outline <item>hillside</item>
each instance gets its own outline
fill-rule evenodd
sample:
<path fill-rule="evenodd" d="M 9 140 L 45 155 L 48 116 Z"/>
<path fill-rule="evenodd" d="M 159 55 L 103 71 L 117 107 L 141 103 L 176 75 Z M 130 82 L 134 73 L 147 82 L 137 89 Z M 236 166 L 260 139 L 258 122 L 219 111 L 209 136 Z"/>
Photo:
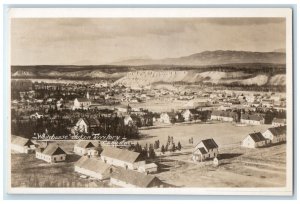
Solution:
<path fill-rule="evenodd" d="M 152 59 L 134 59 L 116 62 L 111 65 L 126 65 L 131 66 L 152 65 L 177 65 L 196 66 L 213 65 L 224 64 L 247 63 L 268 63 L 281 64 L 285 64 L 286 53 L 282 52 L 256 52 L 242 51 L 219 50 L 215 51 L 207 51 L 177 58 L 168 58 L 156 60 Z"/>
<path fill-rule="evenodd" d="M 224 85 L 234 84 L 239 85 L 251 85 L 262 86 L 266 85 L 275 86 L 285 86 L 285 74 L 279 74 L 272 75 L 260 73 L 262 74 L 251 74 L 243 72 L 238 71 L 238 72 L 210 71 L 201 72 L 189 71 L 138 71 L 134 72 L 130 72 L 124 77 L 116 81 L 115 84 L 120 84 L 131 87 L 141 87 L 146 86 L 157 83 L 173 83 L 180 82 L 192 84 L 197 83 Z"/>

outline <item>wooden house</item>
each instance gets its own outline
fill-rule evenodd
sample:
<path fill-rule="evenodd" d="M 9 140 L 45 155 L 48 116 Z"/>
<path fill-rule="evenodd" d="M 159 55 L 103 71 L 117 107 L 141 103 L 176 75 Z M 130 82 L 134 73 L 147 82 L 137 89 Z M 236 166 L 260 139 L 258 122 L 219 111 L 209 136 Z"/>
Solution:
<path fill-rule="evenodd" d="M 35 146 L 33 142 L 29 139 L 18 136 L 12 135 L 11 138 L 11 150 L 15 151 L 19 153 L 29 153 L 34 152 L 35 148 Z"/>
<path fill-rule="evenodd" d="M 152 175 L 147 175 L 136 171 L 128 170 L 127 170 L 123 168 L 118 168 L 113 172 L 112 173 L 110 179 L 110 184 L 116 186 L 120 187 L 133 188 L 154 188 L 163 187 L 161 180 L 160 180 L 156 177 Z"/>
<path fill-rule="evenodd" d="M 140 166 L 144 166 L 146 163 L 141 154 L 137 152 L 130 151 L 125 149 L 121 149 L 107 146 L 108 147 L 103 147 L 103 150 L 101 154 L 101 158 L 105 163 L 117 166 L 122 167 L 126 169 L 137 170 Z"/>
<path fill-rule="evenodd" d="M 101 180 L 110 178 L 110 173 L 112 173 L 113 169 L 111 166 L 98 159 L 94 158 L 90 158 L 87 156 L 83 156 L 74 164 L 74 168 L 75 172 L 94 178 Z"/>
<path fill-rule="evenodd" d="M 270 142 L 274 144 L 275 143 L 285 142 L 286 140 L 286 126 L 276 126 L 278 127 L 273 127 L 266 130 L 263 134 L 263 135 L 265 138 L 270 140 Z"/>
<path fill-rule="evenodd" d="M 195 146 L 194 150 L 193 155 L 192 157 L 193 161 L 199 161 L 201 162 L 205 160 L 210 159 L 217 157 L 218 153 L 218 146 L 214 139 L 206 139 L 201 141 Z"/>
<path fill-rule="evenodd" d="M 259 132 L 254 132 L 256 133 L 251 133 L 246 136 L 242 142 L 241 146 L 243 147 L 250 148 L 254 148 L 266 146 L 268 143 L 268 142 L 264 136 Z"/>
<path fill-rule="evenodd" d="M 52 143 L 48 145 L 47 144 L 46 148 L 38 148 L 36 151 L 36 158 L 39 159 L 43 160 L 49 163 L 54 163 L 64 161 L 66 160 L 66 157 L 67 155 L 65 151 L 55 143 Z"/>

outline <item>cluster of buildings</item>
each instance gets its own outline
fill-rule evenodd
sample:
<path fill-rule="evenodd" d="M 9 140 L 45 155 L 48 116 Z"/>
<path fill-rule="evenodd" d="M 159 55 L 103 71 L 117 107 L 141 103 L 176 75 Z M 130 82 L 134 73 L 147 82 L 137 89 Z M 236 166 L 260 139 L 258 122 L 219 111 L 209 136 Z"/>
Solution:
<path fill-rule="evenodd" d="M 93 178 L 101 180 L 109 180 L 109 183 L 114 186 L 125 187 L 141 187 L 145 188 L 154 187 L 162 187 L 164 183 L 156 177 L 150 174 L 158 172 L 158 166 L 154 163 L 147 163 L 140 153 L 127 150 L 128 149 L 121 149 L 113 147 L 107 147 L 101 148 L 99 144 L 94 141 L 78 141 L 74 146 L 74 153 L 82 157 L 74 164 L 74 171 L 80 174 Z M 35 153 L 35 157 L 48 163 L 54 163 L 66 161 L 68 153 L 56 143 L 47 143 L 35 144 L 30 140 L 22 137 L 14 136 L 13 135 L 11 144 L 12 150 L 21 153 Z"/>
<path fill-rule="evenodd" d="M 149 173 L 157 173 L 157 166 L 155 163 L 151 163 L 147 164 L 145 160 L 140 153 L 131 151 L 125 149 L 121 149 L 112 147 L 104 147 L 99 156 L 91 155 L 87 152 L 94 146 L 90 143 L 86 142 L 86 150 L 87 154 L 81 157 L 75 164 L 75 171 L 86 176 L 103 180 L 109 180 L 111 185 L 123 187 L 161 187 L 162 183 L 158 178 Z M 78 152 L 79 143 L 74 148 Z M 82 156 L 82 147 L 80 152 Z"/>
<path fill-rule="evenodd" d="M 268 128 L 264 133 L 258 132 L 251 133 L 246 136 L 241 143 L 241 147 L 252 148 L 265 147 L 271 144 L 276 144 L 287 141 L 286 140 L 286 126 L 276 126 L 278 127 L 274 127 Z"/>

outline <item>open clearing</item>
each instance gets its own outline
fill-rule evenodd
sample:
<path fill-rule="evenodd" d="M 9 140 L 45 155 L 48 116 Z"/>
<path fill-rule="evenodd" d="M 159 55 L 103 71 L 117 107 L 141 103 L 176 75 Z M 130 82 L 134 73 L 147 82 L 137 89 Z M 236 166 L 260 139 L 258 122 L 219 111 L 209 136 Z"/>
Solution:
<path fill-rule="evenodd" d="M 210 161 L 203 163 L 194 163 L 191 159 L 191 152 L 185 151 L 163 156 L 159 159 L 158 159 L 162 172 L 156 175 L 163 181 L 177 187 L 284 187 L 286 182 L 286 173 L 285 144 L 265 148 L 255 149 L 245 149 L 237 146 L 230 148 L 220 148 L 219 152 L 220 154 L 219 167 L 214 167 Z"/>
<path fill-rule="evenodd" d="M 220 147 L 236 145 L 234 144 L 239 144 L 249 133 L 262 131 L 263 132 L 268 129 L 271 125 L 246 126 L 237 126 L 232 123 L 225 123 L 213 122 L 209 123 L 203 123 L 185 124 L 181 123 L 172 125 L 167 125 L 156 127 L 140 130 L 140 132 L 144 139 L 138 140 L 139 143 L 154 143 L 155 140 L 160 140 L 161 144 L 166 144 L 168 136 L 172 136 L 177 144 L 179 140 L 183 146 L 189 146 L 188 142 L 189 138 L 193 137 L 194 145 L 201 140 L 211 138 L 213 138 Z"/>

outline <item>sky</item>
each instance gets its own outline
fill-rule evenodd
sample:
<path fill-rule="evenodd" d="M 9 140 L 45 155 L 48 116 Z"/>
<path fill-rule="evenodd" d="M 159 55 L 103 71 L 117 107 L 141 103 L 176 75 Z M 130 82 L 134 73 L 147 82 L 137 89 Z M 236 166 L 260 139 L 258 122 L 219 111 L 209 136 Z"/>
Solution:
<path fill-rule="evenodd" d="M 11 43 L 11 65 L 99 65 L 131 59 L 139 59 L 144 58 L 159 59 L 171 57 L 181 57 L 209 50 L 234 50 L 268 52 L 280 49 L 285 49 L 285 19 L 281 18 L 115 18 L 111 19 L 105 18 L 33 18 L 29 19 L 23 18 L 12 18 L 11 23 L 10 37 Z"/>

